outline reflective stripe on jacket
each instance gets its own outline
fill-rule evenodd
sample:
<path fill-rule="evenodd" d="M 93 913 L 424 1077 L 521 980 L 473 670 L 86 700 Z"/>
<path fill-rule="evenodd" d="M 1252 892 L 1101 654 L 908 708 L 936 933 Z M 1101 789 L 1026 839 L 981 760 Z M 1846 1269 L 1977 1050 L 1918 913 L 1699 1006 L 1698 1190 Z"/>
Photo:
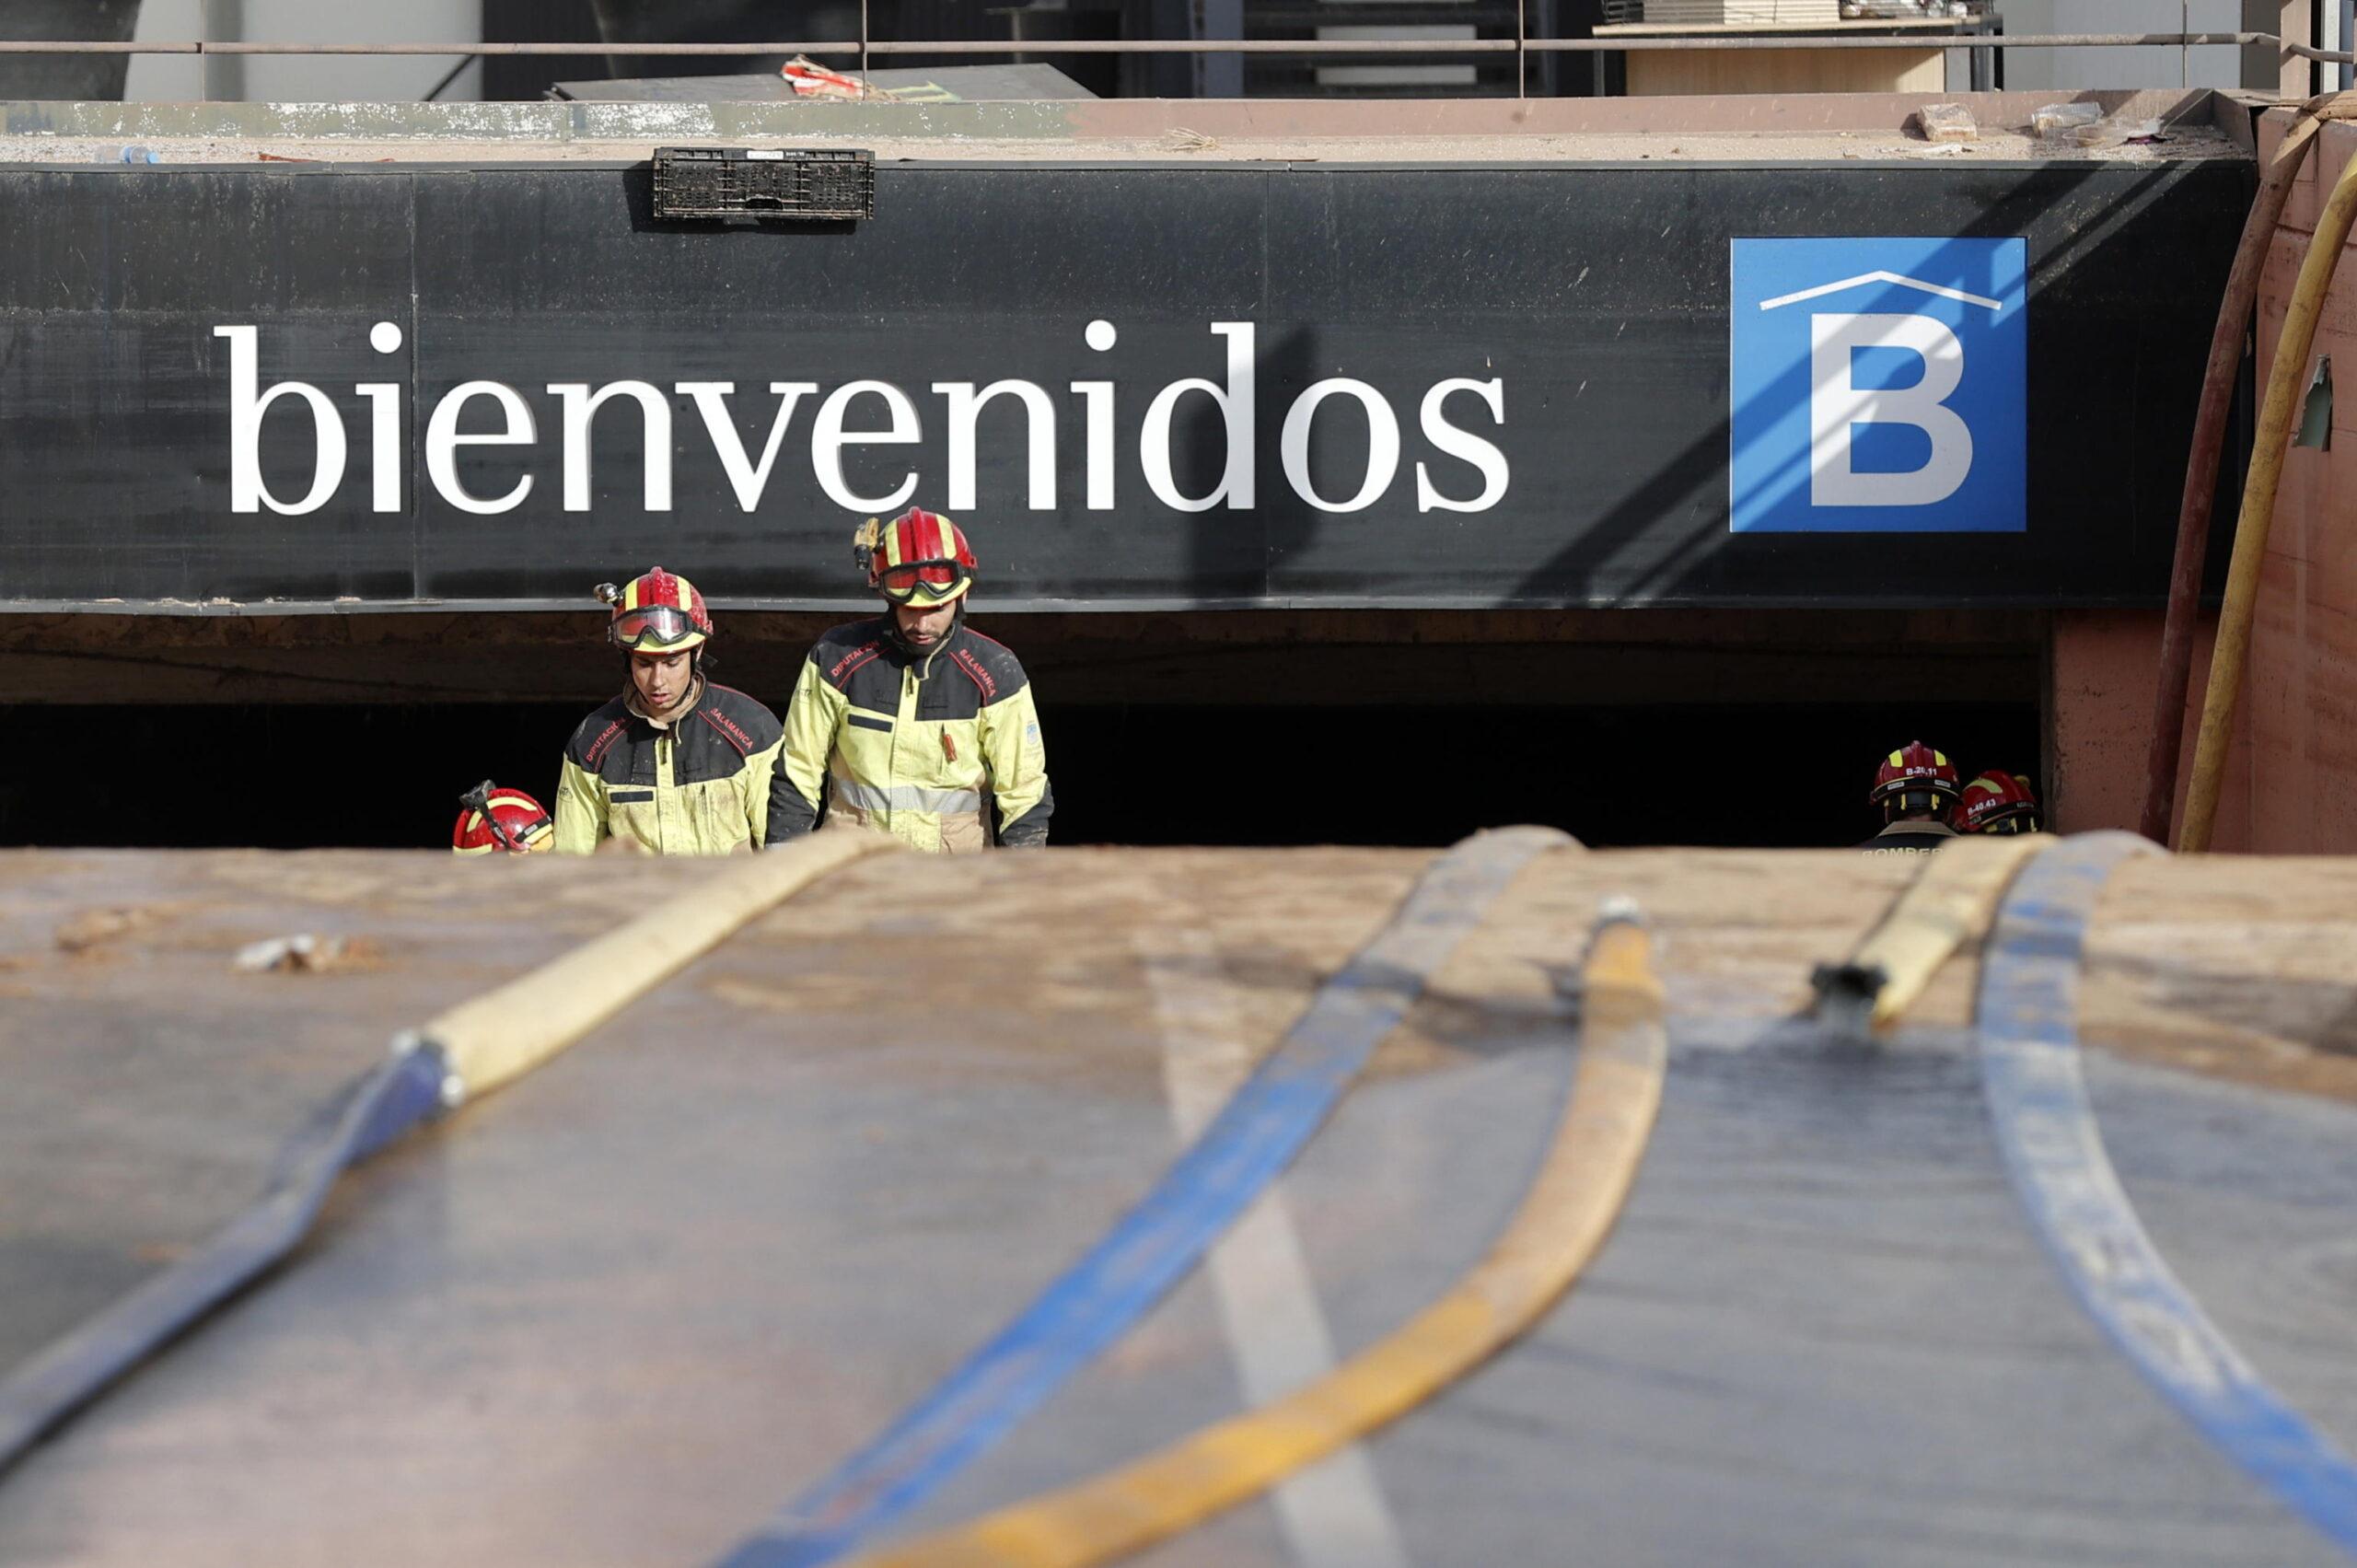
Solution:
<path fill-rule="evenodd" d="M 836 628 L 819 640 L 803 668 L 786 712 L 770 810 L 771 842 L 809 831 L 823 802 L 829 817 L 878 828 L 923 851 L 960 853 L 989 847 L 993 810 L 1001 845 L 1025 848 L 1045 843 L 1052 805 L 1037 713 L 1025 672 L 1012 652 L 958 621 L 947 638 L 918 658 L 890 636 L 890 621 L 882 618 Z"/>
<path fill-rule="evenodd" d="M 638 712 L 625 695 L 616 697 L 582 722 L 565 749 L 555 809 L 554 847 L 559 853 L 589 854 L 606 838 L 625 839 L 658 854 L 716 854 L 749 850 L 766 838 L 770 778 L 784 738 L 780 721 L 764 705 L 730 688 L 705 682 L 685 712 L 659 727 Z"/>
<path fill-rule="evenodd" d="M 1887 825 L 1877 836 L 1855 847 L 1870 854 L 1927 854 L 1935 852 L 1958 835 L 1945 824 L 1928 820 L 1903 820 Z"/>

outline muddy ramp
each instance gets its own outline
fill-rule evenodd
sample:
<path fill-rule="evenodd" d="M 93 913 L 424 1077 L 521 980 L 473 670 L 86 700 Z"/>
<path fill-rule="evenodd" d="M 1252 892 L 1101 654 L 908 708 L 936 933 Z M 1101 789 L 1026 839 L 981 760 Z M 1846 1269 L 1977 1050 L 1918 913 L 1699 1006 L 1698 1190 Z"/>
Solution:
<path fill-rule="evenodd" d="M 936 864 L 888 855 L 839 872 L 766 916 L 530 1077 L 412 1138 L 347 1177 L 301 1254 L 0 1477 L 0 1560 L 12 1563 L 705 1563 L 933 1385 L 1122 1214 L 1180 1147 L 1183 1053 L 1211 1039 L 1265 1052 L 1430 864 L 1427 851 L 1062 851 Z M 1603 1253 L 1538 1332 L 1364 1446 L 1345 1482 L 1307 1516 L 1258 1502 L 1152 1552 L 1155 1563 L 2324 1563 L 2333 1551 L 2177 1416 L 2083 1314 L 2024 1220 L 1992 1140 L 1968 1027 L 1977 954 L 1952 961 L 1885 1050 L 1844 1052 L 1796 1022 L 1811 962 L 1843 952 L 1899 891 L 1910 867 L 1849 854 L 1643 852 L 1548 854 L 1516 877 L 1281 1185 L 1298 1276 L 1263 1266 L 1236 1306 L 1202 1273 L 912 1517 L 934 1527 L 1079 1477 L 1234 1412 L 1269 1327 L 1311 1314 L 1344 1355 L 1395 1328 L 1480 1256 L 1533 1176 L 1574 1066 L 1577 1007 L 1564 993 L 1602 899 L 1632 896 L 1651 916 L 1671 1007 L 1667 1093 L 1632 1196 Z M 630 860 L 454 862 L 442 854 L 39 854 L 0 856 L 0 1357 L 10 1365 L 199 1241 L 253 1194 L 285 1132 L 403 1027 L 523 971 L 710 874 L 709 866 Z M 2119 870 L 2096 913 L 2080 1014 L 2096 1114 L 2130 1195 L 2177 1274 L 2257 1369 L 2325 1430 L 2357 1438 L 2357 863 L 2152 860 Z M 239 970 L 240 949 L 306 934 L 324 966 Z"/>

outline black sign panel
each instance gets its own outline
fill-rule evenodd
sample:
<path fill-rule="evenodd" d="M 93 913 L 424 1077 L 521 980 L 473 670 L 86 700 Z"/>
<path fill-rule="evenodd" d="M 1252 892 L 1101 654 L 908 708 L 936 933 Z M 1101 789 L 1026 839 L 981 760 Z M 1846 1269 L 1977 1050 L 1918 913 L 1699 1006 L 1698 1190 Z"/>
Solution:
<path fill-rule="evenodd" d="M 2247 162 L 1968 166 L 1960 158 L 1903 165 L 1416 167 L 881 165 L 872 221 L 807 226 L 656 222 L 644 166 L 36 170 L 1 173 L 0 602 L 583 603 L 590 585 L 660 562 L 728 604 L 799 608 L 859 600 L 848 539 L 861 518 L 917 502 L 968 523 L 996 607 L 2103 604 L 2154 601 L 2163 587 L 2198 382 L 2217 299 L 2254 180 Z M 2024 452 L 2026 528 L 2015 532 L 1736 532 L 1730 528 L 1730 252 L 1736 238 L 1847 236 L 2026 242 L 2026 438 L 1980 446 Z"/>

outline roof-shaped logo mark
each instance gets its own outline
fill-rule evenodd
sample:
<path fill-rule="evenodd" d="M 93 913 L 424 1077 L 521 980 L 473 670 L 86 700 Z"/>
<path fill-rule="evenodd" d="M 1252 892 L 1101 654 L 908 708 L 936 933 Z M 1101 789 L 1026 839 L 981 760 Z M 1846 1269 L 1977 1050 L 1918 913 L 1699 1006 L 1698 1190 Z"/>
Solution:
<path fill-rule="evenodd" d="M 1765 311 L 1871 284 L 1896 285 L 1983 308 L 1996 313 L 2003 308 L 2000 301 L 1884 270 L 1876 270 L 1759 302 L 1759 308 Z"/>

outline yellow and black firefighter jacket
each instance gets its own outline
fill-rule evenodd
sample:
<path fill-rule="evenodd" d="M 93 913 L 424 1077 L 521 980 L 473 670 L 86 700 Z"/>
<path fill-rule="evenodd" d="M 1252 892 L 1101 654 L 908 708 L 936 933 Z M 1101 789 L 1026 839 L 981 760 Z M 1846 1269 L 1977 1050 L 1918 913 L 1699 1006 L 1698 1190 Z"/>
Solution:
<path fill-rule="evenodd" d="M 742 691 L 702 681 L 685 709 L 662 724 L 646 717 L 631 691 L 614 698 L 581 723 L 565 749 L 554 817 L 555 851 L 587 854 L 607 838 L 624 839 L 657 854 L 720 854 L 759 848 L 767 835 L 771 777 L 784 739 L 781 723 L 770 710 Z"/>
<path fill-rule="evenodd" d="M 958 621 L 939 645 L 917 654 L 901 643 L 889 616 L 835 628 L 813 646 L 788 705 L 769 811 L 771 843 L 809 831 L 820 815 L 888 831 L 919 850 L 951 853 L 1045 844 L 1052 803 L 1037 711 L 1025 672 L 1012 651 Z"/>

